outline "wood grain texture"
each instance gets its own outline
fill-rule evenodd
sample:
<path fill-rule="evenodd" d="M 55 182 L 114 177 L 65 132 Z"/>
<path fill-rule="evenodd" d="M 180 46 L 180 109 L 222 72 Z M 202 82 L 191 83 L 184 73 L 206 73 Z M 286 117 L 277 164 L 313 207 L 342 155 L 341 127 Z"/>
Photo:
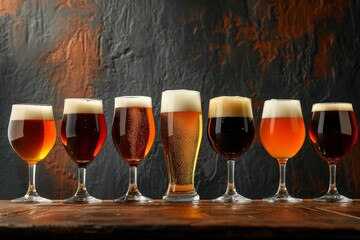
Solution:
<path fill-rule="evenodd" d="M 144 205 L 132 204 L 116 204 L 106 200 L 103 204 L 89 205 L 66 205 L 59 202 L 49 205 L 37 205 L 13 204 L 6 201 L 0 201 L 0 233 L 2 237 L 29 237 L 34 238 L 38 236 L 48 237 L 78 239 L 93 239 L 99 237 L 116 239 L 125 238 L 148 237 L 165 238 L 169 237 L 194 239 L 204 237 L 213 239 L 242 238 L 284 238 L 303 239 L 311 237 L 318 239 L 338 239 L 342 238 L 355 239 L 360 237 L 360 201 L 346 204 L 315 203 L 310 200 L 306 200 L 300 204 L 270 204 L 258 200 L 250 203 L 241 205 L 212 203 L 208 201 L 202 201 L 198 204 L 170 204 L 157 200 L 153 203 Z"/>

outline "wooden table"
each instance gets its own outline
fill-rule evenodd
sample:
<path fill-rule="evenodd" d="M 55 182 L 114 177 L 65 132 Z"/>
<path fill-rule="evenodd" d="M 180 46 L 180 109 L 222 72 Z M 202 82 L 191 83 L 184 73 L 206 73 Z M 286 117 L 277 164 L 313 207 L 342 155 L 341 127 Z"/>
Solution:
<path fill-rule="evenodd" d="M 153 203 L 144 205 L 134 204 L 116 204 L 106 200 L 103 204 L 89 205 L 66 205 L 59 202 L 47 205 L 12 204 L 8 201 L 0 201 L 0 235 L 4 240 L 4 237 L 21 237 L 22 239 L 35 238 L 46 236 L 50 239 L 93 239 L 101 237 L 111 239 L 139 239 L 139 237 L 174 238 L 187 238 L 198 239 L 204 237 L 211 239 L 228 238 L 276 238 L 283 237 L 296 239 L 315 238 L 338 239 L 342 238 L 353 239 L 360 239 L 360 200 L 347 204 L 314 203 L 309 199 L 300 204 L 271 204 L 256 200 L 248 204 L 221 204 L 202 201 L 196 205 L 188 204 L 176 204 L 164 203 L 157 200 Z"/>

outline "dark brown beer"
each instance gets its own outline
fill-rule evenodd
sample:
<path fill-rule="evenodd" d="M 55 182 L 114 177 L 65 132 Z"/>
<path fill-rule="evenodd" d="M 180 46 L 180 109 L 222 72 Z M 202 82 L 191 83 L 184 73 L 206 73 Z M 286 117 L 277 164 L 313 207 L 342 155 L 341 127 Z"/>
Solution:
<path fill-rule="evenodd" d="M 358 132 L 355 116 L 353 111 L 330 110 L 328 111 L 314 111 L 311 120 L 309 130 L 310 141 L 313 148 L 318 155 L 322 157 L 322 159 L 329 162 L 330 164 L 334 164 L 345 156 L 350 150 L 355 143 L 357 138 Z"/>
<path fill-rule="evenodd" d="M 55 142 L 56 138 L 56 129 L 54 120 L 30 119 L 26 119 L 22 120 L 10 120 L 8 132 L 8 137 L 11 145 L 17 154 L 25 161 L 30 164 L 35 164 L 45 158 L 52 148 Z"/>
<path fill-rule="evenodd" d="M 153 143 L 155 136 L 155 127 L 153 115 L 152 108 L 140 107 L 120 107 L 115 109 L 115 110 L 112 128 L 112 138 L 118 152 L 121 156 L 128 164 L 137 166 L 145 157 L 149 152 Z"/>
<path fill-rule="evenodd" d="M 63 117 L 61 127 L 61 139 L 64 145 L 67 152 L 72 160 L 76 162 L 79 167 L 85 167 L 96 157 L 100 150 L 105 140 L 106 136 L 106 125 L 105 121 L 104 114 L 90 113 L 71 113 L 69 114 L 64 114 Z"/>
<path fill-rule="evenodd" d="M 244 153 L 251 145 L 253 141 L 255 135 L 255 131 L 253 119 L 248 117 L 214 117 L 208 119 L 208 135 L 212 148 L 219 154 L 226 159 L 234 159 L 238 157 Z"/>

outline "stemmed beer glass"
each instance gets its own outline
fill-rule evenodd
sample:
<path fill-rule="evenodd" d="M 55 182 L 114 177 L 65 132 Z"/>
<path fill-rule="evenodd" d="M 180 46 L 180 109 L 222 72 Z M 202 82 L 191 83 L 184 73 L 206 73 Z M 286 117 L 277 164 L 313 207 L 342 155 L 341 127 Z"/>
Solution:
<path fill-rule="evenodd" d="M 213 149 L 221 156 L 227 159 L 228 173 L 228 183 L 226 191 L 223 195 L 213 200 L 216 202 L 239 203 L 252 201 L 249 199 L 244 197 L 237 193 L 234 180 L 234 171 L 235 159 L 242 155 L 246 151 L 248 150 L 252 143 L 254 138 L 255 132 L 251 102 L 251 99 L 245 97 L 235 96 L 223 96 L 211 99 L 209 103 L 208 124 L 207 134 Z"/>
<path fill-rule="evenodd" d="M 66 98 L 64 105 L 63 116 L 61 126 L 61 140 L 69 156 L 78 165 L 78 187 L 74 196 L 68 199 L 64 200 L 64 203 L 98 203 L 102 201 L 93 197 L 89 194 L 86 188 L 86 168 L 95 158 L 101 149 L 106 137 L 106 125 L 104 116 L 102 100 L 98 99 L 76 98 Z"/>
<path fill-rule="evenodd" d="M 303 200 L 301 199 L 290 196 L 285 185 L 285 180 L 286 164 L 289 158 L 291 158 L 299 151 L 303 144 L 305 137 L 305 127 L 300 102 L 299 100 L 283 99 L 273 99 L 265 101 L 260 125 L 260 137 L 262 144 L 265 149 L 272 157 L 277 159 L 279 165 L 280 175 L 279 185 L 277 193 L 269 198 L 265 198 L 264 201 L 273 202 L 298 202 Z"/>
<path fill-rule="evenodd" d="M 28 163 L 29 171 L 29 181 L 28 190 L 25 196 L 13 200 L 10 202 L 23 203 L 49 203 L 52 201 L 38 195 L 35 185 L 35 180 L 36 164 L 44 159 L 54 145 L 56 140 L 56 129 L 53 114 L 53 110 L 51 105 L 19 104 L 13 104 L 8 129 L 8 136 L 11 146 L 21 159 Z"/>
<path fill-rule="evenodd" d="M 351 202 L 352 200 L 340 194 L 339 193 L 336 186 L 336 164 L 343 159 L 345 155 L 349 152 L 354 145 L 356 141 L 358 133 L 358 129 L 353 107 L 351 103 L 338 103 L 317 103 L 312 106 L 312 115 L 309 130 L 309 135 L 311 146 L 317 154 L 319 156 L 328 163 L 330 176 L 329 187 L 327 193 L 319 198 L 315 198 L 314 201 L 327 202 Z"/>
<path fill-rule="evenodd" d="M 129 185 L 127 193 L 118 199 L 113 200 L 116 202 L 136 202 L 143 203 L 152 201 L 153 200 L 142 195 L 138 189 L 137 184 L 137 168 L 138 166 L 148 154 L 154 141 L 155 135 L 155 126 L 152 108 L 152 98 L 145 96 L 124 96 L 115 98 L 114 115 L 112 127 L 112 138 L 118 152 L 122 158 L 129 166 Z"/>

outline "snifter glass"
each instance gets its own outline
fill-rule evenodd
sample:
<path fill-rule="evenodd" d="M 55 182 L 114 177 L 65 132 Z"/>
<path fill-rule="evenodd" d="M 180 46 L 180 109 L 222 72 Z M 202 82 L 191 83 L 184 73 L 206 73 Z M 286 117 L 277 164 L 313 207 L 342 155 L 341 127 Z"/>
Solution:
<path fill-rule="evenodd" d="M 288 192 L 285 183 L 286 164 L 289 158 L 292 158 L 302 147 L 305 137 L 305 126 L 302 113 L 300 101 L 292 99 L 272 99 L 270 100 L 265 100 L 260 125 L 260 137 L 262 144 L 265 149 L 272 157 L 277 159 L 279 166 L 280 177 L 278 190 L 276 194 L 262 200 L 269 202 L 300 202 L 302 199 L 291 197 Z"/>
<path fill-rule="evenodd" d="M 212 98 L 209 103 L 208 124 L 207 134 L 212 148 L 221 156 L 227 160 L 228 174 L 228 183 L 226 191 L 221 197 L 211 200 L 215 202 L 238 203 L 250 202 L 251 200 L 237 193 L 234 180 L 234 173 L 235 159 L 239 157 L 248 150 L 252 143 L 255 135 L 255 130 L 251 103 L 251 99 L 245 97 L 235 96 L 222 96 L 220 97 Z"/>
<path fill-rule="evenodd" d="M 155 139 L 155 126 L 152 108 L 152 98 L 145 96 L 124 96 L 115 98 L 114 113 L 112 128 L 112 138 L 115 146 L 119 154 L 122 158 L 129 166 L 129 185 L 127 193 L 123 196 L 113 201 L 118 202 L 133 202 L 144 203 L 153 201 L 151 199 L 142 195 L 137 186 L 137 168 L 138 166 L 148 154 Z"/>
<path fill-rule="evenodd" d="M 21 104 L 13 104 L 12 108 L 8 130 L 8 136 L 11 146 L 21 159 L 28 163 L 29 171 L 29 180 L 28 191 L 23 197 L 12 200 L 11 202 L 20 203 L 50 203 L 51 200 L 42 197 L 37 193 L 35 185 L 35 180 L 36 164 L 44 159 L 53 147 L 56 140 L 56 128 L 53 115 L 53 110 L 51 105 Z"/>
<path fill-rule="evenodd" d="M 353 109 L 352 103 L 344 103 L 334 102 L 332 103 L 317 103 L 312 106 L 312 113 L 309 131 L 309 135 L 311 146 L 319 157 L 328 163 L 330 177 L 328 190 L 326 194 L 318 198 L 315 198 L 314 201 L 327 202 L 351 202 L 352 200 L 340 194 L 339 193 L 336 186 L 336 164 L 343 159 L 346 154 L 350 151 L 355 144 L 357 139 L 358 131 L 357 123 Z"/>
<path fill-rule="evenodd" d="M 202 135 L 202 117 L 200 93 L 198 91 L 186 90 L 168 90 L 162 92 L 161 107 L 161 119 L 160 124 L 161 136 L 168 176 L 169 182 L 167 193 L 162 200 L 176 202 L 198 202 L 199 198 L 194 185 L 194 176 Z"/>
<path fill-rule="evenodd" d="M 104 143 L 106 136 L 106 126 L 103 109 L 103 103 L 101 99 L 75 98 L 66 98 L 64 104 L 63 115 L 61 125 L 61 140 L 69 156 L 78 165 L 78 187 L 74 196 L 63 201 L 65 203 L 98 203 L 102 201 L 94 197 L 89 194 L 86 188 L 86 167 L 96 158 Z"/>

